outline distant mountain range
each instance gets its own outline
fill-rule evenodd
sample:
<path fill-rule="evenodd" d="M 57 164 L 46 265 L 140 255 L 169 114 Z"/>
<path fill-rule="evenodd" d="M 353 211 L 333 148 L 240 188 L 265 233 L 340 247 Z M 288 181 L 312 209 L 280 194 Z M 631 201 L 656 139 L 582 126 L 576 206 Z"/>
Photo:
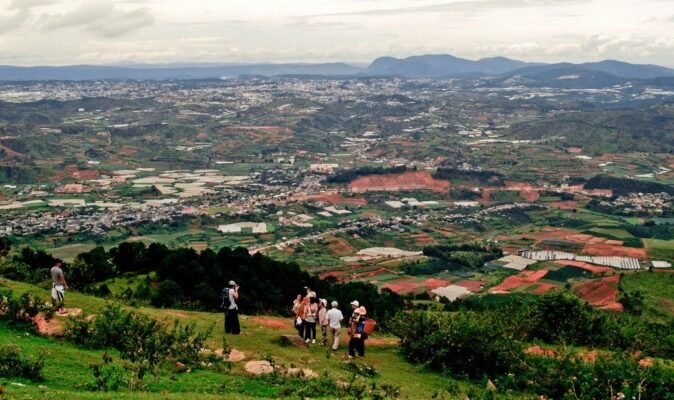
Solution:
<path fill-rule="evenodd" d="M 391 57 L 376 58 L 367 68 L 345 63 L 325 63 L 313 64 L 305 63 L 283 64 L 192 64 L 96 66 L 84 65 L 57 67 L 28 67 L 0 66 L 0 81 L 82 80 L 124 79 L 141 80 L 192 79 L 229 78 L 243 76 L 279 76 L 283 75 L 376 77 L 389 76 L 428 78 L 485 78 L 497 84 L 521 84 L 533 86 L 570 87 L 605 87 L 624 83 L 630 80 L 644 80 L 674 78 L 674 69 L 653 65 L 630 64 L 625 62 L 610 60 L 577 64 L 565 63 L 546 64 L 525 62 L 502 57 L 484 58 L 476 61 L 448 55 L 421 55 L 402 59 Z"/>

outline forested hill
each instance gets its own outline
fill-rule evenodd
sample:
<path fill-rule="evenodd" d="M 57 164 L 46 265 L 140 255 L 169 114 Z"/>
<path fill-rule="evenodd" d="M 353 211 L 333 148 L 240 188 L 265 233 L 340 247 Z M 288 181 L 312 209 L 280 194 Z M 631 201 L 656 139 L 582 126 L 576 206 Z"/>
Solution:
<path fill-rule="evenodd" d="M 568 146 L 583 147 L 587 154 L 598 154 L 618 152 L 674 152 L 674 104 L 664 104 L 641 109 L 627 110 L 610 110 L 579 112 L 561 114 L 541 120 L 513 125 L 510 131 L 510 135 L 515 138 L 526 139 L 538 139 L 555 136 L 564 137 L 563 142 Z"/>

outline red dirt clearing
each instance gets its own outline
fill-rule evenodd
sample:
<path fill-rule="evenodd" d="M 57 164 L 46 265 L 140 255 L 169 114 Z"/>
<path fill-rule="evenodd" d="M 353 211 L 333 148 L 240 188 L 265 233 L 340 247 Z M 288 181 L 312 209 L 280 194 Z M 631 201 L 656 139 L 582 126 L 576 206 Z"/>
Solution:
<path fill-rule="evenodd" d="M 548 271 L 546 270 L 540 270 L 536 271 L 522 271 L 515 276 L 511 276 L 507 278 L 499 285 L 493 287 L 489 289 L 489 293 L 500 294 L 506 293 L 510 290 L 522 286 L 526 286 L 535 283 L 546 275 Z"/>
<path fill-rule="evenodd" d="M 363 198 L 359 197 L 350 198 L 344 197 L 337 193 L 326 193 L 312 196 L 309 197 L 314 200 L 326 203 L 335 204 L 345 204 L 359 206 L 363 206 L 368 204 L 367 200 Z"/>
<path fill-rule="evenodd" d="M 420 233 L 412 236 L 414 238 L 415 242 L 416 245 L 421 246 L 429 245 L 433 245 L 437 244 L 437 242 L 434 238 L 429 235 L 425 233 Z"/>
<path fill-rule="evenodd" d="M 551 290 L 558 288 L 559 286 L 552 284 L 537 282 L 539 283 L 536 283 L 537 287 L 532 291 L 532 294 L 540 295 L 548 292 Z"/>
<path fill-rule="evenodd" d="M 561 201 L 548 203 L 548 205 L 552 208 L 567 210 L 577 209 L 579 204 L 575 201 L 571 200 L 566 200 L 568 201 Z"/>
<path fill-rule="evenodd" d="M 392 281 L 386 284 L 381 287 L 383 289 L 389 289 L 396 293 L 403 294 L 410 293 L 415 291 L 420 288 L 420 284 L 411 281 L 407 279 L 398 280 Z"/>
<path fill-rule="evenodd" d="M 463 280 L 458 282 L 454 283 L 454 285 L 461 286 L 466 288 L 470 291 L 474 293 L 478 293 L 482 291 L 484 286 L 488 283 L 483 281 L 477 281 Z"/>
<path fill-rule="evenodd" d="M 414 172 L 407 172 L 399 174 L 371 175 L 362 176 L 356 179 L 349 184 L 349 189 L 354 192 L 377 191 L 390 191 L 413 190 L 425 189 L 440 192 L 446 192 L 451 187 L 451 183 L 448 181 L 434 179 L 430 173 L 425 171 L 416 171 Z"/>
<path fill-rule="evenodd" d="M 329 243 L 328 247 L 335 255 L 342 256 L 349 255 L 353 254 L 354 250 L 352 246 L 344 239 L 335 237 L 330 237 L 332 238 L 327 239 Z"/>
<path fill-rule="evenodd" d="M 602 243 L 600 244 L 587 244 L 584 248 L 584 253 L 589 255 L 602 256 L 618 256 L 640 258 L 647 258 L 647 248 L 636 248 L 619 246 Z"/>
<path fill-rule="evenodd" d="M 450 285 L 449 281 L 442 280 L 438 279 L 430 278 L 422 282 L 421 285 L 426 287 L 432 290 L 436 289 L 440 287 L 444 287 Z"/>
<path fill-rule="evenodd" d="M 554 262 L 563 266 L 572 266 L 580 268 L 591 272 L 595 274 L 604 273 L 613 271 L 613 268 L 600 266 L 596 266 L 585 262 L 570 260 L 558 260 Z"/>
<path fill-rule="evenodd" d="M 619 275 L 613 275 L 604 278 L 587 282 L 576 287 L 576 291 L 578 295 L 590 304 L 604 309 L 622 311 L 624 306 L 617 302 Z"/>
<path fill-rule="evenodd" d="M 277 319 L 261 317 L 251 317 L 250 320 L 260 325 L 274 329 L 281 330 L 287 329 L 287 328 L 291 327 L 292 323 L 291 321 L 284 321 Z"/>

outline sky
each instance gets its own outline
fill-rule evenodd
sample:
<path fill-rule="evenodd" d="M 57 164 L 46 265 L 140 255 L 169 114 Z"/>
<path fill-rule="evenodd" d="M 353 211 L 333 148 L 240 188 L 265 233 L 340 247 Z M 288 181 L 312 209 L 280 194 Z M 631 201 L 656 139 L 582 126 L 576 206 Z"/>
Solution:
<path fill-rule="evenodd" d="M 527 61 L 554 62 L 562 61 L 577 62 L 617 59 L 630 62 L 659 64 L 674 67 L 674 0 L 0 0 L 0 65 L 52 65 L 146 63 L 176 63 L 319 62 L 338 61 L 368 63 L 380 56 L 403 57 L 424 54 L 449 54 L 472 59 L 495 56 L 504 56 Z"/>

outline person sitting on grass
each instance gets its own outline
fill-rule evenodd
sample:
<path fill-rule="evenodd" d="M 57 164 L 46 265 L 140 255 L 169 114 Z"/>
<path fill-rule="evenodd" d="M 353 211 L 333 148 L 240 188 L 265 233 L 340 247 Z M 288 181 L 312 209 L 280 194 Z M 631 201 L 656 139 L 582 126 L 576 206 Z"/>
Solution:
<path fill-rule="evenodd" d="M 66 282 L 62 268 L 62 262 L 58 259 L 56 263 L 51 269 L 50 272 L 52 283 L 52 292 L 51 290 L 52 303 L 54 310 L 58 310 L 59 314 L 63 314 L 67 312 L 64 307 L 65 303 L 65 290 L 69 289 L 67 282 Z"/>

